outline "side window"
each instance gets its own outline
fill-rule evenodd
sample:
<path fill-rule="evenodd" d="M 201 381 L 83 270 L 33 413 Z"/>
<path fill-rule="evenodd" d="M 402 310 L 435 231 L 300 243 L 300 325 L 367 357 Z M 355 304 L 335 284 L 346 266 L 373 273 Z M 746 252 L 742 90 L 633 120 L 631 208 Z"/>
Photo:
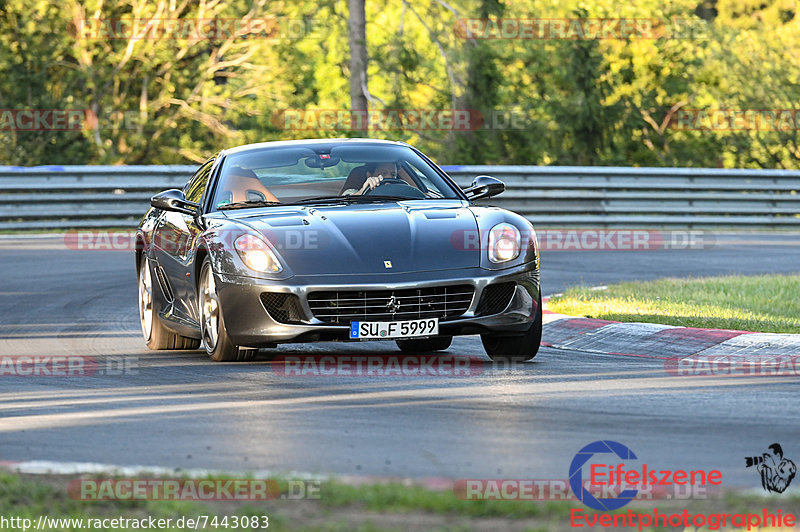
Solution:
<path fill-rule="evenodd" d="M 184 192 L 187 200 L 196 203 L 200 203 L 209 178 L 212 167 L 215 159 L 211 159 L 205 163 L 200 168 L 192 177 L 185 187 Z"/>

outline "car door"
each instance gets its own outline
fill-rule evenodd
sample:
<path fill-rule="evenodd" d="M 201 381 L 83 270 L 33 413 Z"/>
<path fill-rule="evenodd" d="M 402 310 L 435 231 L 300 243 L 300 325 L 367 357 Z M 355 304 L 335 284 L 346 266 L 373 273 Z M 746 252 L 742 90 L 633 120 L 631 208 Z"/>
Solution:
<path fill-rule="evenodd" d="M 194 301 L 195 295 L 193 266 L 194 242 L 202 230 L 193 216 L 176 212 L 163 212 L 155 232 L 155 245 L 157 253 L 157 259 L 169 282 L 173 295 L 172 318 L 180 321 L 187 320 L 194 324 L 198 321 Z M 189 180 L 183 190 L 187 200 L 195 203 L 202 204 L 204 193 L 209 181 L 216 159 L 212 158 L 201 166 Z"/>

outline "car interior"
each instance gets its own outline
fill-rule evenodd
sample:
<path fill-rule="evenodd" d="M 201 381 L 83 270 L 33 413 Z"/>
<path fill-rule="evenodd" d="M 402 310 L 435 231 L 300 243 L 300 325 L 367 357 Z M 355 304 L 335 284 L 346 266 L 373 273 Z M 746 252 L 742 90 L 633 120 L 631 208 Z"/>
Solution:
<path fill-rule="evenodd" d="M 346 190 L 353 188 L 358 189 L 363 185 L 366 179 L 366 165 L 362 165 L 353 168 L 349 173 L 339 193 L 340 195 Z M 405 169 L 402 165 L 398 165 L 398 177 L 411 186 L 417 188 L 417 186 L 410 177 Z"/>
<path fill-rule="evenodd" d="M 361 164 L 350 169 L 346 178 L 328 177 L 311 181 L 287 182 L 272 185 L 268 188 L 263 181 L 271 179 L 269 175 L 259 177 L 258 168 L 254 170 L 236 165 L 226 171 L 223 188 L 216 198 L 216 206 L 247 201 L 269 201 L 289 203 L 311 197 L 326 196 L 338 196 L 348 189 L 360 189 L 366 179 L 366 164 Z M 403 162 L 397 162 L 397 181 L 383 184 L 377 194 L 406 197 L 410 199 L 425 199 L 428 188 L 415 182 L 409 170 Z"/>
<path fill-rule="evenodd" d="M 278 198 L 261 182 L 253 171 L 236 166 L 231 169 L 228 173 L 225 180 L 225 187 L 222 193 L 222 197 L 231 203 L 246 201 L 272 201 L 279 202 Z"/>

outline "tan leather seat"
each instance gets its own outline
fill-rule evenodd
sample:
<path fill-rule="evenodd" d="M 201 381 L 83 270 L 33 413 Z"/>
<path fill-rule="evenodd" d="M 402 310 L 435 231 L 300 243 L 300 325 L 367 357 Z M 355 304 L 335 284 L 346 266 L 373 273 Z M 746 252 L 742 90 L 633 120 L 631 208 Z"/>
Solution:
<path fill-rule="evenodd" d="M 363 185 L 366 180 L 366 165 L 360 165 L 362 166 L 355 167 L 350 171 L 346 180 L 340 192 L 340 195 L 349 189 L 354 189 L 359 190 Z"/>
<path fill-rule="evenodd" d="M 279 202 L 278 198 L 267 189 L 252 170 L 235 167 L 226 175 L 223 194 L 227 192 L 231 193 L 231 202 L 235 203 L 238 202 L 252 200 L 259 200 Z"/>

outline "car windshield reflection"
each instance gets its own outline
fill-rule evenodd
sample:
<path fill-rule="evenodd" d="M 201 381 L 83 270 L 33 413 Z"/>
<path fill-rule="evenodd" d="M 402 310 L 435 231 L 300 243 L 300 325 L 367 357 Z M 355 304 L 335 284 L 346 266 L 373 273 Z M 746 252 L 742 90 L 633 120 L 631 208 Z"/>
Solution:
<path fill-rule="evenodd" d="M 441 199 L 460 199 L 459 194 L 431 165 L 413 150 L 405 146 L 352 145 L 348 146 L 303 146 L 259 148 L 233 153 L 225 158 L 211 208 L 218 210 L 253 208 L 290 204 L 307 204 L 325 202 L 357 203 L 391 201 Z"/>

